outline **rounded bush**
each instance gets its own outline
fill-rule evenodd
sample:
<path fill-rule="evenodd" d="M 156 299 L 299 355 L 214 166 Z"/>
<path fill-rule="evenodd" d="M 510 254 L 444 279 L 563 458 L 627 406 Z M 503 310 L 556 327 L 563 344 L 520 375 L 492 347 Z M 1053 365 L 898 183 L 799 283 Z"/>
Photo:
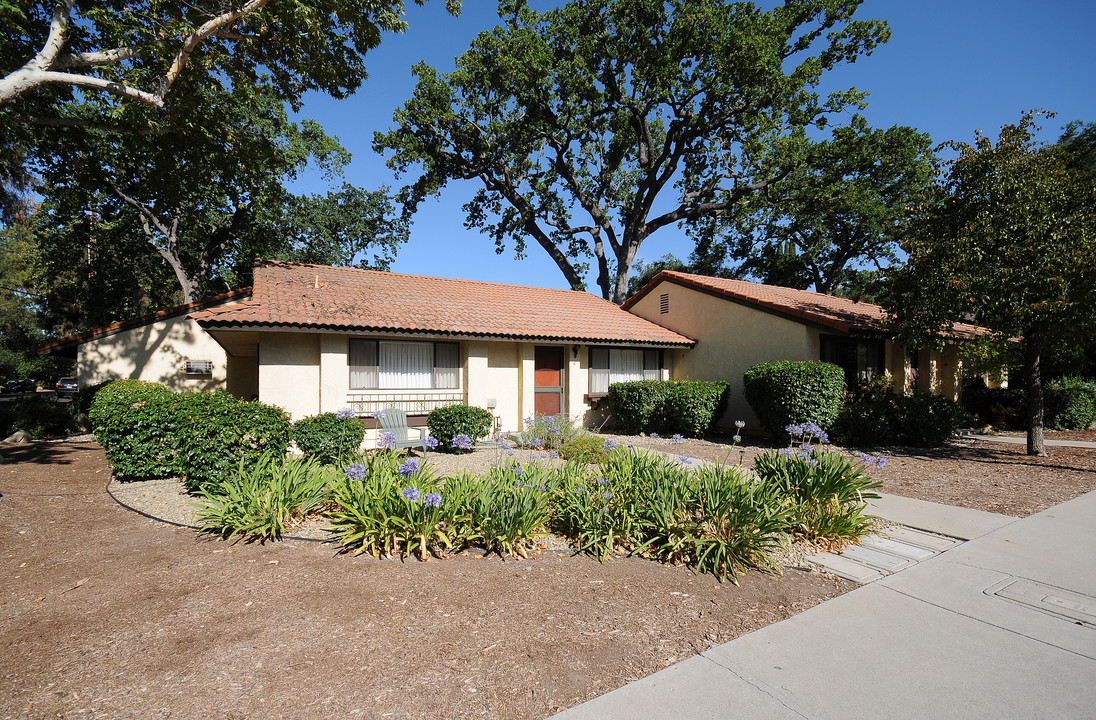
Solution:
<path fill-rule="evenodd" d="M 0 403 L 0 439 L 7 437 L 16 430 L 25 430 L 35 438 L 63 436 L 75 423 L 70 404 L 58 404 L 48 400 L 34 398 Z"/>
<path fill-rule="evenodd" d="M 434 409 L 429 414 L 427 420 L 430 435 L 438 440 L 440 450 L 455 452 L 465 449 L 452 446 L 453 439 L 463 435 L 469 439 L 469 449 L 474 446 L 478 439 L 486 436 L 493 426 L 494 416 L 486 409 L 464 405 L 451 405 Z"/>
<path fill-rule="evenodd" d="M 1096 382 L 1077 377 L 1064 377 L 1050 383 L 1046 390 L 1047 426 L 1052 429 L 1075 430 L 1086 430 L 1096 419 Z"/>
<path fill-rule="evenodd" d="M 628 434 L 651 431 L 701 434 L 708 431 L 725 411 L 730 384 L 719 381 L 699 381 L 687 380 L 655 381 L 647 380 L 611 384 L 608 397 L 611 416 L 616 426 Z"/>
<path fill-rule="evenodd" d="M 777 437 L 786 437 L 785 426 L 813 421 L 825 431 L 833 423 L 842 406 L 845 387 L 844 372 L 838 365 L 814 361 L 779 361 L 755 365 L 744 373 L 744 394 L 762 427 Z"/>
<path fill-rule="evenodd" d="M 604 446 L 605 442 L 603 438 L 590 434 L 584 434 L 562 444 L 559 449 L 559 455 L 564 459 L 571 462 L 590 464 L 595 464 L 604 461 L 608 455 Z"/>
<path fill-rule="evenodd" d="M 938 447 L 952 437 L 958 427 L 970 420 L 969 416 L 958 404 L 942 396 L 923 394 L 908 396 L 880 394 L 844 406 L 830 429 L 830 437 L 837 444 L 855 447 L 873 447 L 893 445 L 919 447 Z"/>
<path fill-rule="evenodd" d="M 333 413 L 324 413 L 301 419 L 292 425 L 292 438 L 298 447 L 307 457 L 314 458 L 325 465 L 335 463 L 339 458 L 348 456 L 357 451 L 364 440 L 365 428 L 362 422 L 355 417 L 340 417 Z"/>

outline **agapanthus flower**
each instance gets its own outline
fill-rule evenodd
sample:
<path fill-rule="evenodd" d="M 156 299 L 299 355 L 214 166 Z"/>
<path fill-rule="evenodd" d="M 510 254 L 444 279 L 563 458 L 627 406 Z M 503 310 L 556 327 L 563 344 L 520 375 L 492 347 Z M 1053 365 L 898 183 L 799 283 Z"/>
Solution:
<path fill-rule="evenodd" d="M 365 465 L 359 464 L 353 464 L 346 467 L 345 472 L 345 476 L 347 479 L 360 480 L 364 479 L 367 473 L 367 469 Z"/>
<path fill-rule="evenodd" d="M 383 411 L 379 411 L 375 413 L 374 412 L 374 417 L 378 420 L 382 420 L 386 419 L 386 413 Z"/>
<path fill-rule="evenodd" d="M 419 468 L 418 463 L 415 459 L 409 458 L 402 463 L 398 470 L 399 474 L 405 478 L 417 472 Z"/>
<path fill-rule="evenodd" d="M 693 460 L 689 457 L 683 454 L 682 455 L 678 455 L 677 459 L 684 465 L 693 465 Z"/>
<path fill-rule="evenodd" d="M 547 454 L 549 458 L 554 459 L 558 459 L 559 455 L 557 451 L 553 450 L 552 450 L 547 453 Z"/>
<path fill-rule="evenodd" d="M 659 433 L 653 432 L 649 434 L 651 438 L 659 439 L 660 437 Z"/>
<path fill-rule="evenodd" d="M 429 435 L 424 439 L 424 444 L 427 449 L 432 450 L 436 449 L 438 445 L 438 440 L 434 437 Z"/>
<path fill-rule="evenodd" d="M 403 489 L 401 493 L 404 498 L 413 503 L 418 501 L 420 497 L 420 492 L 417 488 L 412 487 Z"/>
<path fill-rule="evenodd" d="M 742 442 L 742 436 L 737 434 L 733 436 L 733 441 L 736 443 Z"/>
<path fill-rule="evenodd" d="M 393 450 L 395 447 L 396 440 L 394 432 L 385 431 L 378 434 L 378 446 L 383 449 L 388 450 Z"/>
<path fill-rule="evenodd" d="M 442 499 L 441 495 L 437 493 L 426 493 L 422 498 L 422 503 L 424 506 L 436 508 L 440 506 Z"/>
<path fill-rule="evenodd" d="M 525 475 L 525 471 L 520 464 L 516 464 L 513 469 L 516 475 L 520 477 Z"/>
<path fill-rule="evenodd" d="M 686 442 L 685 438 L 680 434 L 674 434 L 670 439 L 671 443 L 681 444 Z"/>
<path fill-rule="evenodd" d="M 786 447 L 780 449 L 779 452 L 780 455 L 786 457 L 794 456 L 795 452 L 792 448 Z"/>
<path fill-rule="evenodd" d="M 606 452 L 611 452 L 619 447 L 619 443 L 614 440 L 610 438 L 606 438 L 603 443 L 603 450 Z"/>
<path fill-rule="evenodd" d="M 466 434 L 462 433 L 451 439 L 451 446 L 454 448 L 464 450 L 470 450 L 472 443 L 471 438 Z"/>
<path fill-rule="evenodd" d="M 602 477 L 597 479 L 597 483 L 604 486 L 609 484 L 609 480 L 604 477 Z"/>
<path fill-rule="evenodd" d="M 791 436 L 796 437 L 801 437 L 803 434 L 803 428 L 799 425 L 794 424 L 790 424 L 785 427 L 785 431 Z"/>
<path fill-rule="evenodd" d="M 734 424 L 735 424 L 736 427 L 741 429 L 746 425 L 745 421 L 741 420 L 736 420 Z"/>
<path fill-rule="evenodd" d="M 335 412 L 335 416 L 340 419 L 348 419 L 353 418 L 357 415 L 354 409 L 350 407 L 345 407 Z"/>
<path fill-rule="evenodd" d="M 498 440 L 498 447 L 503 450 L 507 450 L 508 451 L 513 449 L 513 445 L 506 440 Z"/>
<path fill-rule="evenodd" d="M 612 493 L 608 492 L 605 492 L 601 494 L 601 496 L 604 500 L 608 500 L 612 498 Z"/>

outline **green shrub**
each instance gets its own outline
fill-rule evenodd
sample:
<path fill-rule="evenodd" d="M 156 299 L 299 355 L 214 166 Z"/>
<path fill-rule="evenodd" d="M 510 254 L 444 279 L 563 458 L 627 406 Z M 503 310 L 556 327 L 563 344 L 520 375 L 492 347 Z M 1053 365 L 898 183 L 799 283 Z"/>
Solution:
<path fill-rule="evenodd" d="M 927 394 L 904 396 L 889 394 L 879 394 L 845 404 L 831 428 L 830 435 L 835 443 L 855 447 L 863 447 L 897 445 L 919 447 L 939 447 L 953 436 L 957 428 L 969 422 L 970 418 L 961 406 L 945 397 Z"/>
<path fill-rule="evenodd" d="M 254 401 L 243 401 L 228 393 L 218 391 L 209 393 L 181 393 L 175 396 L 171 406 L 171 417 L 166 418 L 174 430 L 174 467 L 176 474 L 184 477 L 189 491 L 197 490 L 204 482 L 216 481 L 229 475 L 242 462 L 245 469 L 255 466 L 266 453 L 283 458 L 288 446 L 291 428 L 290 418 L 284 410 Z"/>
<path fill-rule="evenodd" d="M 0 439 L 6 438 L 17 430 L 25 430 L 36 438 L 63 436 L 76 425 L 69 404 L 59 404 L 50 400 L 33 398 L 0 403 Z"/>
<path fill-rule="evenodd" d="M 1002 416 L 1008 426 L 1016 426 L 1023 422 L 1026 404 L 1026 395 L 1022 388 L 987 388 L 984 384 L 978 383 L 965 388 L 961 397 L 961 403 L 964 409 L 984 424 L 992 422 L 995 417 Z"/>
<path fill-rule="evenodd" d="M 1096 420 L 1096 382 L 1078 377 L 1063 377 L 1050 383 L 1046 389 L 1045 400 L 1046 405 L 1047 427 L 1053 429 L 1085 430 Z"/>
<path fill-rule="evenodd" d="M 628 433 L 656 431 L 660 432 L 705 433 L 721 417 L 725 409 L 729 392 L 729 383 L 717 381 L 693 381 L 689 380 L 655 381 L 648 380 L 611 384 L 608 396 L 611 415 L 616 426 Z"/>
<path fill-rule="evenodd" d="M 567 461 L 582 464 L 597 464 L 607 459 L 607 453 L 604 447 L 604 439 L 591 434 L 584 434 L 562 444 L 559 449 L 559 455 Z"/>
<path fill-rule="evenodd" d="M 844 372 L 839 366 L 828 363 L 809 361 L 779 361 L 752 366 L 744 374 L 744 395 L 763 428 L 776 437 L 788 437 L 784 429 L 789 425 L 813 422 L 824 430 L 828 429 L 841 409 L 845 387 Z"/>
<path fill-rule="evenodd" d="M 516 442 L 523 447 L 550 450 L 556 450 L 587 432 L 575 422 L 562 415 L 551 416 L 538 414 L 524 419 L 524 430 L 515 437 Z"/>
<path fill-rule="evenodd" d="M 101 388 L 95 396 L 89 409 L 89 417 L 94 434 L 103 447 L 117 477 L 122 480 L 155 477 L 168 477 L 176 474 L 174 463 L 174 418 L 171 406 L 173 394 L 161 385 L 142 381 L 125 379 L 111 382 Z"/>
<path fill-rule="evenodd" d="M 333 413 L 325 413 L 301 419 L 292 425 L 292 439 L 296 442 L 297 446 L 306 456 L 314 458 L 324 464 L 331 464 L 344 457 L 348 457 L 358 451 L 364 439 L 365 433 L 364 424 L 354 416 L 341 417 Z"/>
<path fill-rule="evenodd" d="M 790 503 L 791 512 L 788 521 L 788 531 L 807 540 L 824 541 L 839 546 L 857 541 L 873 529 L 874 518 L 864 514 L 868 500 L 880 497 L 871 491 L 881 486 L 868 475 L 864 464 L 835 451 L 819 450 L 785 450 L 764 452 L 755 458 L 754 469 L 763 483 L 772 487 Z"/>
<path fill-rule="evenodd" d="M 464 405 L 451 405 L 434 409 L 429 414 L 427 419 L 430 435 L 437 439 L 441 450 L 453 452 L 471 449 L 479 439 L 485 437 L 492 429 L 494 418 L 490 412 L 481 408 Z M 468 448 L 460 447 L 460 441 L 455 446 L 453 441 L 462 435 L 468 438 Z"/>
<path fill-rule="evenodd" d="M 76 412 L 81 413 L 88 413 L 98 392 L 109 384 L 109 380 L 96 384 L 83 387 L 78 390 L 73 400 L 73 404 L 76 408 Z"/>
<path fill-rule="evenodd" d="M 267 452 L 249 466 L 242 457 L 235 473 L 225 478 L 207 483 L 199 488 L 196 518 L 200 531 L 218 534 L 229 540 L 238 535 L 262 540 L 279 538 L 287 531 L 318 510 L 328 500 L 330 484 L 337 476 L 312 459 L 286 459 L 285 455 Z"/>

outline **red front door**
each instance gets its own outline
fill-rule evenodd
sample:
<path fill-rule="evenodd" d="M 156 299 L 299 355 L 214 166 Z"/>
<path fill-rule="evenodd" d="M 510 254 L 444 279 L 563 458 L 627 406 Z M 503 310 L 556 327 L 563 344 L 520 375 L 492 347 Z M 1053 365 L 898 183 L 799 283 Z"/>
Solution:
<path fill-rule="evenodd" d="M 534 362 L 534 389 L 535 397 L 534 408 L 536 413 L 540 415 L 559 415 L 563 410 L 562 404 L 563 382 L 563 347 L 536 347 Z"/>

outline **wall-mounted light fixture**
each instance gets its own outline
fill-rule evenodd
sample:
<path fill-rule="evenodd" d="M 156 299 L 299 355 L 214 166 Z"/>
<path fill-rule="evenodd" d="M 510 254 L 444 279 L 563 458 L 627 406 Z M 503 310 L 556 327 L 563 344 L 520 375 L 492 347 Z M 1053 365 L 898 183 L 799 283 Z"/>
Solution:
<path fill-rule="evenodd" d="M 573 356 L 576 360 L 579 356 L 579 352 L 580 346 L 576 344 L 575 346 L 574 344 L 572 350 Z"/>

